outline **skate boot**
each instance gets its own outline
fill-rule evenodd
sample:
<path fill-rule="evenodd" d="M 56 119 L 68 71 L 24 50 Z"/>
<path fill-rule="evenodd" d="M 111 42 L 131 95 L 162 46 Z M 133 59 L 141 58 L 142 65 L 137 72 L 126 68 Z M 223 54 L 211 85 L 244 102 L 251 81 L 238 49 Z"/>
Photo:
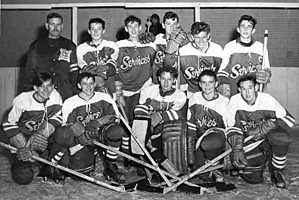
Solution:
<path fill-rule="evenodd" d="M 117 164 L 114 162 L 107 162 L 107 164 L 103 173 L 104 176 L 106 180 L 111 181 L 116 183 L 121 184 L 125 183 L 125 178 L 122 173 L 121 175 L 118 171 Z"/>
<path fill-rule="evenodd" d="M 281 172 L 277 170 L 273 170 L 270 174 L 271 174 L 271 179 L 272 183 L 274 183 L 277 188 L 286 188 L 286 183 L 283 178 Z"/>
<path fill-rule="evenodd" d="M 64 182 L 65 178 L 65 173 L 57 168 L 54 167 L 49 165 L 43 165 L 40 170 L 38 177 L 42 177 L 44 181 L 47 181 L 49 179 L 53 180 L 56 183 Z"/>

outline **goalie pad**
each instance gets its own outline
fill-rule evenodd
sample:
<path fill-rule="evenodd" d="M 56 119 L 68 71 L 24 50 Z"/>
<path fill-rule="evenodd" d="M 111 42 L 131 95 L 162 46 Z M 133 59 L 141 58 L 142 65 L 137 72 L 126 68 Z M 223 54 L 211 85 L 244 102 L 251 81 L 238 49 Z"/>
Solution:
<path fill-rule="evenodd" d="M 140 143 L 145 147 L 145 141 L 148 128 L 149 123 L 148 122 L 147 120 L 136 120 L 136 118 L 133 122 L 132 128 L 133 132 L 137 137 L 138 138 Z M 145 155 L 143 151 L 133 137 L 132 135 L 131 138 L 131 149 L 133 154 Z"/>
<path fill-rule="evenodd" d="M 188 156 L 187 148 L 188 150 L 187 143 L 187 125 L 185 120 L 176 120 L 178 121 L 167 122 L 164 124 L 162 134 L 162 139 L 163 143 L 162 146 L 164 155 L 174 164 L 175 168 L 179 170 L 182 174 L 186 174 L 189 172 L 188 169 Z"/>

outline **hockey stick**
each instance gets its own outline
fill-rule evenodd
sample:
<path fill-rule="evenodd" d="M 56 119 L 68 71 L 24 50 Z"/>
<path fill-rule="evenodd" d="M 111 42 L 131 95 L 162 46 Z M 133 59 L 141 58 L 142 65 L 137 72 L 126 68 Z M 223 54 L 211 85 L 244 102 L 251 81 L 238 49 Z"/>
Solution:
<path fill-rule="evenodd" d="M 265 69 L 266 67 L 265 65 L 267 57 L 267 52 L 268 36 L 268 30 L 265 30 L 264 36 L 263 51 L 263 56 L 262 65 L 262 69 Z M 263 90 L 264 84 L 261 83 L 259 86 L 259 92 L 262 92 Z"/>
<path fill-rule="evenodd" d="M 176 83 L 176 89 L 180 89 L 180 84 L 181 70 L 180 58 L 179 49 L 177 52 L 177 69 L 178 75 Z"/>
<path fill-rule="evenodd" d="M 154 160 L 147 150 L 141 143 L 136 135 L 133 131 L 132 129 L 122 115 L 119 116 L 119 117 L 128 130 L 131 134 L 134 139 L 139 146 L 150 161 L 151 162 L 154 167 L 155 165 L 155 167 L 157 171 L 161 176 L 165 182 L 166 182 L 168 186 L 170 186 L 172 185 L 170 181 L 167 178 L 163 172 L 162 174 L 162 172 L 158 165 Z"/>
<path fill-rule="evenodd" d="M 94 141 L 94 144 L 105 149 L 107 149 L 114 152 L 115 153 L 119 154 L 119 155 L 131 160 L 137 163 L 153 170 L 157 171 L 157 168 L 155 166 L 151 165 L 144 161 L 136 158 L 120 151 L 106 145 L 96 141 Z M 174 179 L 175 180 L 179 181 L 182 179 L 178 177 L 174 175 L 173 175 L 166 171 L 161 169 L 162 172 L 166 175 Z M 187 180 L 186 184 L 192 186 L 196 187 L 198 185 L 188 182 Z"/>
<path fill-rule="evenodd" d="M 121 192 L 125 192 L 125 190 L 124 186 L 118 186 L 120 187 L 113 186 L 109 184 L 95 179 L 91 177 L 76 171 L 51 162 L 38 156 L 34 155 L 32 155 L 32 158 L 43 163 L 47 164 L 64 171 L 72 174 L 86 180 L 96 184 L 112 190 L 114 191 Z M 8 145 L 4 143 L 0 142 L 0 146 L 1 146 L 14 152 L 18 151 L 17 150 L 15 147 Z"/>
<path fill-rule="evenodd" d="M 173 190 L 186 181 L 195 176 L 200 172 L 204 170 L 212 165 L 216 162 L 223 158 L 232 152 L 232 149 L 229 149 L 212 160 L 208 163 L 199 168 L 193 172 L 189 174 L 182 177 L 182 180 L 175 184 L 169 187 L 165 188 L 163 193 L 165 194 L 168 193 Z M 244 142 L 245 143 L 254 137 L 254 135 L 247 137 Z"/>

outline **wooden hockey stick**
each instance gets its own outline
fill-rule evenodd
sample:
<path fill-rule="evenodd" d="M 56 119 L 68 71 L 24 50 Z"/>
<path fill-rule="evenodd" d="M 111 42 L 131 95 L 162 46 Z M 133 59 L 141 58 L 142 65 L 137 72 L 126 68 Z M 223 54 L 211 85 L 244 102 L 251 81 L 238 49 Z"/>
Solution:
<path fill-rule="evenodd" d="M 267 49 L 268 39 L 268 30 L 265 30 L 264 36 L 263 51 L 263 56 L 262 65 L 262 69 L 266 69 L 265 62 L 266 64 L 266 59 L 268 59 Z M 263 85 L 262 82 L 259 86 L 259 92 L 263 92 L 264 83 Z"/>
<path fill-rule="evenodd" d="M 176 89 L 180 89 L 180 84 L 181 70 L 180 58 L 179 49 L 177 52 L 177 68 L 178 76 L 176 82 Z"/>
<path fill-rule="evenodd" d="M 168 193 L 173 190 L 177 188 L 180 185 L 191 178 L 197 175 L 202 171 L 213 165 L 214 163 L 219 161 L 219 160 L 223 158 L 232 152 L 232 151 L 231 147 L 230 149 L 221 154 L 212 160 L 208 163 L 199 168 L 193 172 L 189 174 L 182 177 L 182 180 L 175 184 L 169 187 L 165 188 L 164 189 L 164 194 Z M 244 142 L 245 143 L 254 137 L 254 135 L 247 137 Z"/>
<path fill-rule="evenodd" d="M 131 127 L 130 127 L 128 122 L 126 121 L 122 115 L 118 116 L 131 134 L 134 139 L 139 146 L 150 161 L 154 167 L 155 167 L 157 171 L 161 176 L 165 182 L 166 182 L 168 186 L 170 186 L 172 185 L 170 181 L 169 181 L 165 175 L 161 170 L 158 165 L 154 160 L 147 150 L 141 143 L 136 135 L 133 131 Z M 120 106 L 122 106 L 121 104 Z"/>
<path fill-rule="evenodd" d="M 76 171 L 68 168 L 51 162 L 38 156 L 34 155 L 32 155 L 32 158 L 43 163 L 47 164 L 64 171 L 72 174 L 86 180 L 96 184 L 112 190 L 114 191 L 121 192 L 125 192 L 125 187 L 123 186 L 116 187 L 109 184 L 95 179 L 91 177 Z M 0 142 L 0 146 L 1 146 L 14 152 L 18 151 L 17 150 L 15 147 L 8 145 L 2 142 Z"/>

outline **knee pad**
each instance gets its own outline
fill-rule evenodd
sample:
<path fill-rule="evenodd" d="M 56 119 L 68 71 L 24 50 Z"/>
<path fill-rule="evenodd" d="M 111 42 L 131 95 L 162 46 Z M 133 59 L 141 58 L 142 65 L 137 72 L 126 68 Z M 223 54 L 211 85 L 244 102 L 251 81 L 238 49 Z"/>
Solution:
<path fill-rule="evenodd" d="M 115 147 L 119 147 L 121 143 L 122 137 L 127 135 L 125 133 L 125 132 L 122 126 L 118 124 L 114 125 L 109 125 L 104 128 L 101 133 L 103 136 L 104 141 L 110 146 Z"/>
<path fill-rule="evenodd" d="M 263 183 L 264 179 L 263 178 L 263 168 L 262 170 L 252 171 L 243 171 L 243 174 L 241 174 L 241 178 L 246 182 L 252 184 L 256 184 Z"/>
<path fill-rule="evenodd" d="M 277 132 L 272 132 L 272 133 L 268 135 L 269 142 L 272 148 L 271 148 L 273 153 L 278 156 L 282 156 L 286 155 L 289 147 L 293 140 L 292 139 L 287 132 L 283 131 L 275 131 Z"/>
<path fill-rule="evenodd" d="M 54 142 L 54 143 L 67 148 L 75 144 L 74 137 L 74 135 L 70 128 L 65 126 L 60 126 L 56 128 L 54 133 L 53 133 L 51 137 Z"/>
<path fill-rule="evenodd" d="M 33 165 L 29 162 L 17 161 L 12 165 L 11 169 L 12 175 L 12 179 L 17 183 L 21 185 L 26 185 L 32 182 L 34 175 L 34 173 L 31 167 Z"/>
<path fill-rule="evenodd" d="M 84 146 L 84 147 L 73 155 L 70 156 L 70 168 L 74 170 L 87 175 L 94 170 L 95 166 L 95 155 L 94 157 L 95 147 L 93 146 Z"/>

